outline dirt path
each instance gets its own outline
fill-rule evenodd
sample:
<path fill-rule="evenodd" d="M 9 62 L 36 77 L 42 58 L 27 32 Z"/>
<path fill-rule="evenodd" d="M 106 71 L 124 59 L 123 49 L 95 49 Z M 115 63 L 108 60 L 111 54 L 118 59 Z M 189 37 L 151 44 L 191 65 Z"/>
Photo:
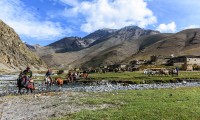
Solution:
<path fill-rule="evenodd" d="M 61 92 L 57 93 L 47 93 L 31 95 L 8 96 L 2 97 L 0 99 L 0 116 L 1 120 L 44 120 L 55 117 L 59 118 L 60 117 L 64 115 L 67 115 L 76 112 L 80 111 L 83 109 L 87 109 L 91 110 L 98 109 L 102 109 L 108 107 L 108 105 L 104 105 L 94 106 L 86 104 L 84 104 L 78 99 L 81 97 L 85 96 L 85 94 L 77 92 Z"/>

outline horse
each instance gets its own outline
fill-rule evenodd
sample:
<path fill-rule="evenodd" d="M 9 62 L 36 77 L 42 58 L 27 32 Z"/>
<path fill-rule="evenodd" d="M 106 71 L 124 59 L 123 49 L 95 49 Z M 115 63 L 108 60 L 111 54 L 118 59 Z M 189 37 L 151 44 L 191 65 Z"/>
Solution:
<path fill-rule="evenodd" d="M 169 72 L 170 76 L 171 75 L 173 76 L 171 77 L 178 76 L 178 71 L 175 69 L 171 69 Z"/>
<path fill-rule="evenodd" d="M 146 75 L 151 76 L 158 74 L 159 74 L 159 71 L 156 70 L 146 69 L 142 72 Z"/>
<path fill-rule="evenodd" d="M 24 88 L 27 90 L 26 93 L 30 92 L 29 91 L 30 89 L 31 93 L 32 93 L 34 89 L 34 84 L 33 79 L 32 81 L 29 77 L 28 79 L 27 76 L 23 75 L 21 76 L 19 76 L 19 78 L 17 80 L 18 93 L 22 94 L 21 90 Z"/>
<path fill-rule="evenodd" d="M 83 71 L 82 75 L 81 73 L 81 77 L 85 78 L 86 80 L 88 77 L 88 73 L 86 71 Z"/>
<path fill-rule="evenodd" d="M 56 79 L 56 84 L 61 87 L 63 86 L 63 79 L 59 78 Z"/>
<path fill-rule="evenodd" d="M 163 75 L 168 76 L 170 72 L 168 69 L 162 69 L 159 71 L 159 75 Z"/>
<path fill-rule="evenodd" d="M 46 90 L 49 90 L 51 87 L 53 83 L 52 79 L 49 77 L 47 77 L 45 78 Z"/>

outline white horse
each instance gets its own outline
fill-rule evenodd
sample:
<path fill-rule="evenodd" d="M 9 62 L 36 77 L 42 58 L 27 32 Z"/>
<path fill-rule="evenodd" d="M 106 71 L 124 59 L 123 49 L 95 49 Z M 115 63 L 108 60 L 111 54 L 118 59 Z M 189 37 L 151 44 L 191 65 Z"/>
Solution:
<path fill-rule="evenodd" d="M 159 71 L 155 70 L 148 69 L 144 69 L 143 73 L 146 75 L 150 76 L 153 75 L 159 74 Z"/>
<path fill-rule="evenodd" d="M 49 90 L 50 89 L 52 85 L 52 81 L 50 77 L 47 77 L 45 78 L 46 90 Z"/>

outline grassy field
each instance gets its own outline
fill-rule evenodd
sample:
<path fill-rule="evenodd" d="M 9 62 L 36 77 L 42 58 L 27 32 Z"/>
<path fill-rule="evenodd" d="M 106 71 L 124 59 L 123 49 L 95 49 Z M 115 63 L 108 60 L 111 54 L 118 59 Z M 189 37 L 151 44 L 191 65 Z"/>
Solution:
<path fill-rule="evenodd" d="M 113 120 L 162 120 L 196 120 L 200 118 L 200 88 L 178 88 L 174 89 L 168 89 L 146 90 L 139 90 L 110 92 L 106 93 L 86 93 L 90 95 L 86 96 L 79 99 L 84 102 L 84 104 L 96 105 L 107 104 L 112 106 L 112 107 L 100 110 L 83 110 L 80 112 L 65 116 L 55 120 Z"/>
<path fill-rule="evenodd" d="M 93 93 L 95 92 L 87 93 L 83 93 L 87 95 L 85 95 L 80 97 L 79 100 L 82 102 L 79 104 L 84 104 L 94 106 L 108 105 L 110 107 L 105 109 L 93 110 L 81 110 L 80 112 L 69 114 L 71 115 L 66 115 L 60 118 L 55 118 L 52 120 L 196 120 L 200 119 L 200 87 L 192 87 L 190 88 L 181 88 L 165 89 L 135 90 L 121 91 L 105 92 Z M 137 72 L 107 73 L 97 73 L 89 74 L 89 80 L 101 80 L 122 81 L 126 81 L 136 83 L 143 83 L 145 80 L 145 83 L 166 82 L 175 82 L 178 80 L 185 79 L 193 81 L 194 80 L 200 80 L 200 72 L 196 71 L 188 72 L 190 71 L 181 71 L 178 76 L 174 77 L 170 76 L 149 76 L 145 75 L 141 72 Z M 54 78 L 57 77 L 65 78 L 66 73 L 58 76 L 54 76 Z"/>
<path fill-rule="evenodd" d="M 156 75 L 152 76 L 144 75 L 142 71 L 137 71 L 135 72 L 122 72 L 114 73 L 116 72 L 98 73 L 90 73 L 88 78 L 87 80 L 91 81 L 102 80 L 108 80 L 118 82 L 139 84 L 148 83 L 164 83 L 182 81 L 183 79 L 191 81 L 198 80 L 196 81 L 200 80 L 200 71 L 180 71 L 178 76 L 171 77 L 173 76 L 169 75 L 168 76 L 162 75 Z M 58 77 L 63 79 L 65 80 L 67 79 L 66 74 L 65 72 L 64 74 L 56 75 L 52 76 L 53 79 L 58 78 Z M 33 76 L 33 79 L 37 81 L 38 80 L 44 80 L 45 77 L 43 76 Z M 81 77 L 80 81 L 85 81 L 87 79 L 82 78 Z"/>
<path fill-rule="evenodd" d="M 149 83 L 162 82 L 177 82 L 175 81 L 185 79 L 190 80 L 195 80 L 200 79 L 200 72 L 198 71 L 183 71 L 179 72 L 179 75 L 174 77 L 170 76 L 171 75 L 165 76 L 166 75 L 159 76 L 161 75 L 150 76 L 144 75 L 143 72 L 139 71 L 135 71 L 137 72 L 128 72 L 114 73 L 110 72 L 106 73 L 97 73 L 89 74 L 89 78 L 92 80 L 103 80 L 101 79 L 110 80 L 123 81 L 127 81 L 135 83 L 143 83 L 145 80 L 145 83 Z"/>

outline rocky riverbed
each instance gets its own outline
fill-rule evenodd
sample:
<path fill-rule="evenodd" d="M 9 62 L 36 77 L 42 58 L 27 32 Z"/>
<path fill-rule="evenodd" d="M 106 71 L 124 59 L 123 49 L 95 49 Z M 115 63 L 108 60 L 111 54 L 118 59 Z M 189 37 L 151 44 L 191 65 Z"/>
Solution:
<path fill-rule="evenodd" d="M 171 83 L 149 84 L 133 84 L 117 83 L 113 84 L 105 80 L 98 82 L 80 83 L 82 82 L 71 83 L 65 84 L 62 88 L 55 85 L 50 88 L 50 90 L 46 90 L 46 85 L 42 82 L 36 82 L 35 84 L 37 89 L 35 90 L 33 94 L 26 94 L 24 89 L 24 95 L 19 95 L 17 92 L 16 81 L 4 80 L 3 82 L 1 79 L 0 84 L 0 119 L 3 120 L 44 120 L 55 117 L 58 118 L 62 116 L 67 115 L 86 109 L 91 110 L 108 108 L 113 105 L 106 104 L 98 105 L 90 105 L 82 103 L 80 98 L 88 95 L 87 92 L 105 92 L 121 90 L 133 90 L 156 89 L 168 88 L 191 87 L 200 87 L 200 82 L 190 82 L 182 81 L 178 83 Z"/>
<path fill-rule="evenodd" d="M 193 87 L 200 86 L 200 82 L 192 82 L 194 83 L 187 82 L 177 83 L 155 84 L 146 84 L 134 85 L 127 84 L 129 85 L 119 84 L 108 84 L 110 83 L 104 81 L 101 85 L 93 85 L 71 84 L 65 85 L 61 88 L 57 87 L 58 86 L 53 86 L 51 91 L 58 91 L 56 92 L 47 92 L 44 87 L 43 89 L 42 83 L 37 85 L 40 85 L 40 89 L 38 89 L 35 93 L 31 94 L 18 95 L 16 94 L 12 95 L 8 95 L 0 97 L 0 119 L 3 120 L 44 120 L 56 117 L 57 118 L 61 117 L 62 116 L 67 115 L 80 111 L 84 109 L 91 110 L 102 109 L 110 107 L 112 107 L 112 105 L 108 104 L 94 105 L 84 104 L 81 100 L 81 98 L 86 97 L 88 96 L 87 92 L 104 92 L 122 90 L 134 90 L 155 89 L 168 88 L 189 87 Z M 10 86 L 10 88 L 14 87 L 15 86 Z"/>
<path fill-rule="evenodd" d="M 200 86 L 200 82 L 188 82 L 184 81 L 177 83 L 169 83 L 151 84 L 129 84 L 119 83 L 113 84 L 108 82 L 108 81 L 105 80 L 97 84 L 92 83 L 88 84 L 76 83 L 70 83 L 66 84 L 62 87 L 57 87 L 59 86 L 53 85 L 48 91 L 64 91 L 83 92 L 104 92 L 116 90 L 134 90 L 153 89 L 169 88 L 186 87 L 191 87 Z M 0 95 L 11 94 L 17 94 L 17 92 L 16 81 L 0 81 Z M 37 89 L 34 91 L 37 93 L 44 92 L 42 91 L 47 91 L 44 83 L 40 82 L 36 82 L 35 85 Z"/>

